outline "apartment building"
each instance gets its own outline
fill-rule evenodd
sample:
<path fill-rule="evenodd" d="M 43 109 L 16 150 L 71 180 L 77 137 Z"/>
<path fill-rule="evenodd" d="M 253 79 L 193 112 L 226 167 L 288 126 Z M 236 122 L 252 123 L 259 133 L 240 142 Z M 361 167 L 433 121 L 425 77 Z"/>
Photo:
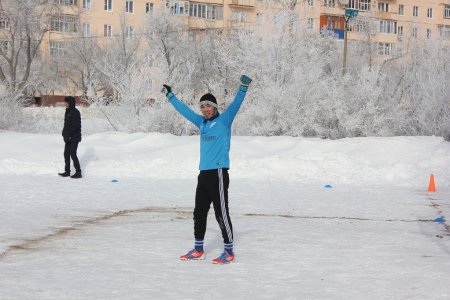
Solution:
<path fill-rule="evenodd" d="M 115 36 L 124 35 L 127 37 L 132 37 L 138 29 L 143 27 L 146 14 L 152 14 L 156 3 L 143 0 L 134 0 L 130 1 L 120 0 L 53 0 L 57 7 L 52 13 L 51 19 L 50 30 L 46 39 L 48 42 L 48 49 L 43 48 L 43 53 L 49 53 L 50 56 L 56 56 L 63 52 L 68 40 L 72 37 L 79 36 L 97 38 L 99 43 Z"/>
<path fill-rule="evenodd" d="M 338 34 L 339 38 L 343 38 L 345 26 L 345 23 L 342 11 L 343 7 L 353 8 L 358 10 L 358 16 L 349 20 L 348 29 L 348 36 L 349 40 L 367 40 L 367 39 L 378 44 L 378 55 L 394 55 L 401 51 L 404 43 L 408 43 L 417 39 L 424 40 L 443 40 L 450 41 L 450 1 L 436 0 L 349 0 L 338 1 L 332 0 L 319 1 L 317 0 L 308 0 L 308 4 L 313 6 L 317 5 L 318 7 L 313 18 L 319 18 L 319 28 L 325 28 L 333 30 Z M 317 22 L 311 22 L 311 27 L 317 24 Z"/>
<path fill-rule="evenodd" d="M 281 0 L 274 0 L 269 5 L 261 0 L 194 0 L 190 1 L 170 0 L 52 0 L 60 7 L 51 17 L 51 27 L 43 47 L 43 52 L 55 55 L 64 50 L 64 40 L 76 33 L 88 37 L 108 38 L 123 34 L 130 37 L 143 27 L 145 18 L 159 10 L 165 9 L 186 25 L 190 29 L 221 28 L 246 25 L 262 28 L 267 24 L 267 17 L 271 12 L 287 7 Z M 299 0 L 294 4 L 290 3 L 290 8 L 296 11 L 305 29 L 318 31 L 329 30 L 334 32 L 339 39 L 343 39 L 345 28 L 345 8 L 358 9 L 358 16 L 348 21 L 348 40 L 369 40 L 378 44 L 378 55 L 396 55 L 395 49 L 401 49 L 401 44 L 412 39 L 433 40 L 440 39 L 450 41 L 450 0 Z M 6 24 L 0 20 L 0 28 Z"/>
<path fill-rule="evenodd" d="M 304 29 L 319 33 L 325 30 L 333 32 L 337 39 L 343 39 L 346 31 L 349 42 L 368 41 L 376 44 L 377 53 L 381 59 L 399 54 L 405 45 L 410 45 L 412 41 L 442 40 L 450 45 L 450 0 L 300 0 L 296 2 L 280 0 L 79 0 L 51 0 L 54 5 L 53 10 L 45 12 L 50 19 L 50 30 L 45 34 L 41 47 L 41 53 L 50 56 L 58 56 L 64 52 L 70 40 L 81 36 L 90 37 L 102 43 L 115 36 L 131 37 L 145 29 L 145 21 L 154 16 L 160 11 L 165 11 L 191 30 L 202 30 L 210 28 L 228 28 L 245 26 L 250 29 L 264 31 L 270 24 L 269 17 L 273 12 L 285 9 L 295 10 Z M 0 31 L 9 28 L 8 16 L 4 12 L 0 12 Z M 344 15 L 347 8 L 359 10 L 357 17 L 345 20 Z M 9 40 L 1 39 L 1 45 L 7 48 Z M 7 2 L 0 0 L 3 8 Z"/>
<path fill-rule="evenodd" d="M 131 36 L 146 25 L 144 20 L 159 10 L 165 9 L 190 29 L 222 28 L 231 24 L 255 23 L 257 15 L 256 10 L 256 0 L 227 0 L 223 1 L 217 0 L 173 1 L 156 0 L 152 1 L 146 0 L 54 0 L 62 9 L 58 10 L 58 14 L 52 17 L 55 21 L 48 40 L 57 40 L 58 36 L 66 37 L 68 33 L 77 31 L 73 24 L 79 22 L 79 29 L 85 37 L 110 37 L 123 34 Z"/>
<path fill-rule="evenodd" d="M 252 28 L 263 28 L 269 26 L 267 16 L 275 10 L 288 7 L 284 0 L 274 0 L 270 2 L 258 0 L 111 0 L 52 0 L 58 8 L 52 12 L 50 29 L 42 46 L 42 51 L 52 56 L 64 50 L 66 40 L 81 33 L 85 37 L 108 38 L 118 35 L 125 35 L 130 37 L 145 26 L 145 18 L 159 10 L 166 10 L 184 24 L 191 30 L 210 28 L 221 28 L 248 25 Z M 345 28 L 344 12 L 346 8 L 358 9 L 358 16 L 348 21 L 348 40 L 369 40 L 379 44 L 379 55 L 395 55 L 394 48 L 413 39 L 450 41 L 450 0 L 299 0 L 288 5 L 297 12 L 303 28 L 319 32 L 325 29 L 334 32 L 339 39 L 343 39 Z M 8 26 L 7 17 L 0 17 L 0 30 Z"/>

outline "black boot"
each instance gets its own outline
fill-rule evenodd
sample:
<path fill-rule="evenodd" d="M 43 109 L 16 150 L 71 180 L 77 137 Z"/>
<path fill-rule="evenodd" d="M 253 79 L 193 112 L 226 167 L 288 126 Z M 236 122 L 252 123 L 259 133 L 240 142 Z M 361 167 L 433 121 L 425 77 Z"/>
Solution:
<path fill-rule="evenodd" d="M 75 174 L 71 176 L 71 178 L 78 179 L 78 178 L 82 178 L 82 176 L 81 171 L 76 171 L 76 173 Z"/>
<path fill-rule="evenodd" d="M 63 173 L 58 173 L 59 176 L 66 177 L 70 176 L 70 172 L 66 171 Z"/>

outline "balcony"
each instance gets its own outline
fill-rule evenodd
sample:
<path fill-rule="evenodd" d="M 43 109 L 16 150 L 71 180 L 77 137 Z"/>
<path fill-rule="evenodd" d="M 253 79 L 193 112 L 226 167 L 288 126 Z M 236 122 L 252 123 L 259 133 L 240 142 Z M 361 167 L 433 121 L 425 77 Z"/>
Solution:
<path fill-rule="evenodd" d="M 201 30 L 217 28 L 223 28 L 224 24 L 224 20 L 215 20 L 199 18 L 189 17 L 187 21 L 187 24 L 190 29 L 194 29 Z"/>
<path fill-rule="evenodd" d="M 229 6 L 233 6 L 248 7 L 255 7 L 256 0 L 231 0 L 229 4 Z"/>
<path fill-rule="evenodd" d="M 389 12 L 378 11 L 377 14 L 378 17 L 382 19 L 393 19 L 396 14 L 397 13 Z"/>
<path fill-rule="evenodd" d="M 344 10 L 340 7 L 336 5 L 337 6 L 329 6 L 323 5 L 321 11 L 321 13 L 328 15 L 331 15 L 340 16 L 344 15 Z"/>

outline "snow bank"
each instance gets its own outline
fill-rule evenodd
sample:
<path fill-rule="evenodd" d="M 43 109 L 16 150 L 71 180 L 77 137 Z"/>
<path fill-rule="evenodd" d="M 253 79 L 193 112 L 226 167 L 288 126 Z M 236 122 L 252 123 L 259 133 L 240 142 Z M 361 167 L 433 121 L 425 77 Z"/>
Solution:
<path fill-rule="evenodd" d="M 252 137 L 234 136 L 232 140 L 231 153 L 231 173 L 234 178 L 260 178 L 266 180 L 283 180 L 321 184 L 384 185 L 382 184 L 425 187 L 432 172 L 435 176 L 437 185 L 450 186 L 450 144 L 439 137 L 350 138 L 338 140 L 327 140 L 289 137 Z M 131 134 L 112 132 L 84 136 L 78 152 L 85 178 L 94 177 L 119 178 L 128 177 L 161 178 L 195 178 L 198 166 L 199 144 L 199 136 L 174 136 L 169 134 L 151 133 L 139 133 Z M 58 134 L 36 134 L 9 132 L 0 132 L 0 139 L 0 174 L 43 174 L 54 175 L 63 169 L 63 140 Z"/>

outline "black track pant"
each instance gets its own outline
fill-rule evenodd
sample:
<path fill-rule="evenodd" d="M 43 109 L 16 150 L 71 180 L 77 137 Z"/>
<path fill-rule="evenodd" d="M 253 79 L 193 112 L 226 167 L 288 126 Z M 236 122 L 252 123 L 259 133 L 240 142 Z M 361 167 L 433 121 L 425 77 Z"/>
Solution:
<path fill-rule="evenodd" d="M 215 212 L 215 216 L 221 230 L 224 242 L 228 244 L 233 242 L 233 234 L 232 225 L 229 214 L 228 203 L 228 197 L 229 177 L 227 169 L 214 169 L 212 170 L 201 171 L 198 177 L 198 183 L 196 191 L 194 215 L 194 235 L 196 240 L 203 240 L 205 235 L 207 223 L 207 219 L 208 211 L 212 202 Z"/>
<path fill-rule="evenodd" d="M 70 172 L 70 159 L 71 157 L 76 171 L 78 172 L 81 171 L 79 161 L 77 155 L 77 150 L 79 142 L 70 141 L 65 143 L 64 153 L 65 165 L 65 170 L 66 172 Z"/>

